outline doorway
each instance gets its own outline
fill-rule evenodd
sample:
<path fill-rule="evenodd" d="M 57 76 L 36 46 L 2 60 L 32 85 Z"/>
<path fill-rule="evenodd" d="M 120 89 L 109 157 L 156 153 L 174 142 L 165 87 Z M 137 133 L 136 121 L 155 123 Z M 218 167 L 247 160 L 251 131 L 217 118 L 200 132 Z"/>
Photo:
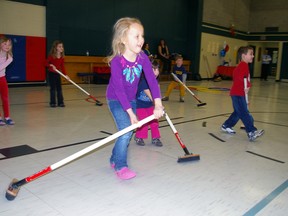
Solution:
<path fill-rule="evenodd" d="M 272 59 L 270 64 L 269 67 L 269 71 L 268 76 L 271 76 L 275 78 L 277 70 L 278 56 L 278 48 L 266 48 L 267 51 L 268 49 L 268 55 L 270 55 Z"/>
<path fill-rule="evenodd" d="M 286 43 L 283 43 L 283 49 L 282 56 L 281 67 L 280 76 L 280 80 L 284 80 L 282 79 L 288 80 L 288 65 L 286 60 L 288 59 L 288 42 L 284 42 Z"/>

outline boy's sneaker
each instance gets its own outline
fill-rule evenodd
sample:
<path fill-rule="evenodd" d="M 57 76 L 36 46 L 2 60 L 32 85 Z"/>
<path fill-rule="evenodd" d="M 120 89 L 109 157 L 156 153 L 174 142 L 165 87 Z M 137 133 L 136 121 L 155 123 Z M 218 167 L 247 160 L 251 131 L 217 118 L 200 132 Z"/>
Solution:
<path fill-rule="evenodd" d="M 12 119 L 8 118 L 10 119 L 5 119 L 6 124 L 9 125 L 14 125 L 15 123 Z"/>
<path fill-rule="evenodd" d="M 164 96 L 162 99 L 162 101 L 169 101 L 169 97 Z"/>
<path fill-rule="evenodd" d="M 227 127 L 224 125 L 222 125 L 221 128 L 221 130 L 230 134 L 235 134 L 236 132 L 231 128 Z"/>
<path fill-rule="evenodd" d="M 136 144 L 140 146 L 144 146 L 145 144 L 144 140 L 141 138 L 134 137 L 134 139 L 136 142 Z"/>
<path fill-rule="evenodd" d="M 180 101 L 179 99 L 180 102 L 184 102 L 184 97 L 180 97 Z"/>
<path fill-rule="evenodd" d="M 248 135 L 249 141 L 253 141 L 256 140 L 256 139 L 264 134 L 264 130 L 262 128 L 261 130 L 257 130 L 253 132 L 249 132 Z"/>
<path fill-rule="evenodd" d="M 162 147 L 163 145 L 159 138 L 153 138 L 152 140 L 152 144 L 153 144 L 159 147 Z"/>
<path fill-rule="evenodd" d="M 0 121 L 0 126 L 5 126 L 6 124 L 1 118 Z"/>
<path fill-rule="evenodd" d="M 129 167 L 123 167 L 123 168 L 117 171 L 116 170 L 116 175 L 121 179 L 126 180 L 136 177 L 136 173 L 129 169 L 127 168 Z"/>

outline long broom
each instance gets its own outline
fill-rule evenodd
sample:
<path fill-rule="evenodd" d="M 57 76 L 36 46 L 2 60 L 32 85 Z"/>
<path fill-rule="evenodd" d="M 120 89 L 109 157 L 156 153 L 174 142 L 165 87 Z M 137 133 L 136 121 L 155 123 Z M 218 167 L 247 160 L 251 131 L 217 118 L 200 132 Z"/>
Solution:
<path fill-rule="evenodd" d="M 34 174 L 19 181 L 17 179 L 13 179 L 11 183 L 10 183 L 5 195 L 6 199 L 11 201 L 15 199 L 21 187 L 22 186 L 38 178 L 43 176 L 60 167 L 92 151 L 125 134 L 126 133 L 131 131 L 155 119 L 155 115 L 151 115 L 135 124 L 133 124 L 128 127 L 124 128 L 124 129 L 113 134 L 102 140 L 87 147 L 80 151 L 75 153 L 68 157 L 63 159 L 60 161 L 51 165 L 40 171 Z"/>
<path fill-rule="evenodd" d="M 178 141 L 185 153 L 185 155 L 181 157 L 178 157 L 177 163 L 178 162 L 184 162 L 191 161 L 200 160 L 200 155 L 198 154 L 194 154 L 189 152 L 189 151 L 185 145 L 182 141 L 177 131 L 172 122 L 167 113 L 164 113 L 165 117 L 171 128 Z"/>
<path fill-rule="evenodd" d="M 74 85 L 78 88 L 83 92 L 89 96 L 90 97 L 86 99 L 86 101 L 90 101 L 88 100 L 91 99 L 97 103 L 94 105 L 101 106 L 104 104 L 98 100 L 93 96 L 86 91 L 78 85 L 73 81 L 72 80 L 67 78 L 63 73 L 56 69 L 54 70 L 58 73 L 68 81 Z"/>
<path fill-rule="evenodd" d="M 177 81 L 186 88 L 189 93 L 200 103 L 196 105 L 199 107 L 202 106 L 205 106 L 207 103 L 202 102 L 188 87 L 173 73 L 171 73 L 175 80 Z"/>
<path fill-rule="evenodd" d="M 208 80 L 209 81 L 211 77 L 210 78 L 211 72 L 211 70 L 209 64 L 208 59 L 206 55 L 203 55 L 205 65 L 206 69 L 207 76 Z"/>

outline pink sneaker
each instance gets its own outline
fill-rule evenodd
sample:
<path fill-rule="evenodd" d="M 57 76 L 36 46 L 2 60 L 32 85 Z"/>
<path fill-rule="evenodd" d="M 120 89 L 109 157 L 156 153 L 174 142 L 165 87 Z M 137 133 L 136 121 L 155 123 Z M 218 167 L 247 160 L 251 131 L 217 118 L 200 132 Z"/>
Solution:
<path fill-rule="evenodd" d="M 111 163 L 110 166 L 113 170 L 115 167 L 115 163 Z"/>
<path fill-rule="evenodd" d="M 120 170 L 116 171 L 116 175 L 121 179 L 126 180 L 133 178 L 136 176 L 136 173 L 132 171 L 129 169 L 127 168 L 129 167 L 124 167 Z"/>

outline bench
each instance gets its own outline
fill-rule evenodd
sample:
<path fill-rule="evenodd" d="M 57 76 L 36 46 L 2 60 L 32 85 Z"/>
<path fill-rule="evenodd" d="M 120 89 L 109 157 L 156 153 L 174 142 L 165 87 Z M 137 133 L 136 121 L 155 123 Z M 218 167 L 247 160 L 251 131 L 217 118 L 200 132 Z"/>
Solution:
<path fill-rule="evenodd" d="M 100 67 L 104 66 L 108 66 L 106 59 L 106 56 L 66 56 L 65 54 L 65 63 L 64 63 L 67 74 L 75 83 L 83 83 L 83 81 L 93 83 L 95 77 L 96 76 L 92 75 L 93 71 L 93 67 L 99 66 Z M 62 83 L 63 84 L 71 84 L 67 80 L 63 78 Z"/>
<path fill-rule="evenodd" d="M 82 83 L 89 83 L 103 84 L 107 84 L 110 78 L 111 71 L 110 67 L 106 66 L 97 66 L 93 67 L 93 72 L 78 72 L 77 75 L 81 80 Z"/>
<path fill-rule="evenodd" d="M 77 76 L 80 77 L 82 83 L 88 83 L 90 84 L 93 79 L 95 75 L 94 73 L 90 72 L 79 72 L 78 71 Z"/>
<path fill-rule="evenodd" d="M 111 68 L 108 66 L 97 66 L 93 67 L 93 73 L 95 74 L 94 79 L 94 83 L 99 84 L 108 84 L 110 78 L 111 72 Z"/>

